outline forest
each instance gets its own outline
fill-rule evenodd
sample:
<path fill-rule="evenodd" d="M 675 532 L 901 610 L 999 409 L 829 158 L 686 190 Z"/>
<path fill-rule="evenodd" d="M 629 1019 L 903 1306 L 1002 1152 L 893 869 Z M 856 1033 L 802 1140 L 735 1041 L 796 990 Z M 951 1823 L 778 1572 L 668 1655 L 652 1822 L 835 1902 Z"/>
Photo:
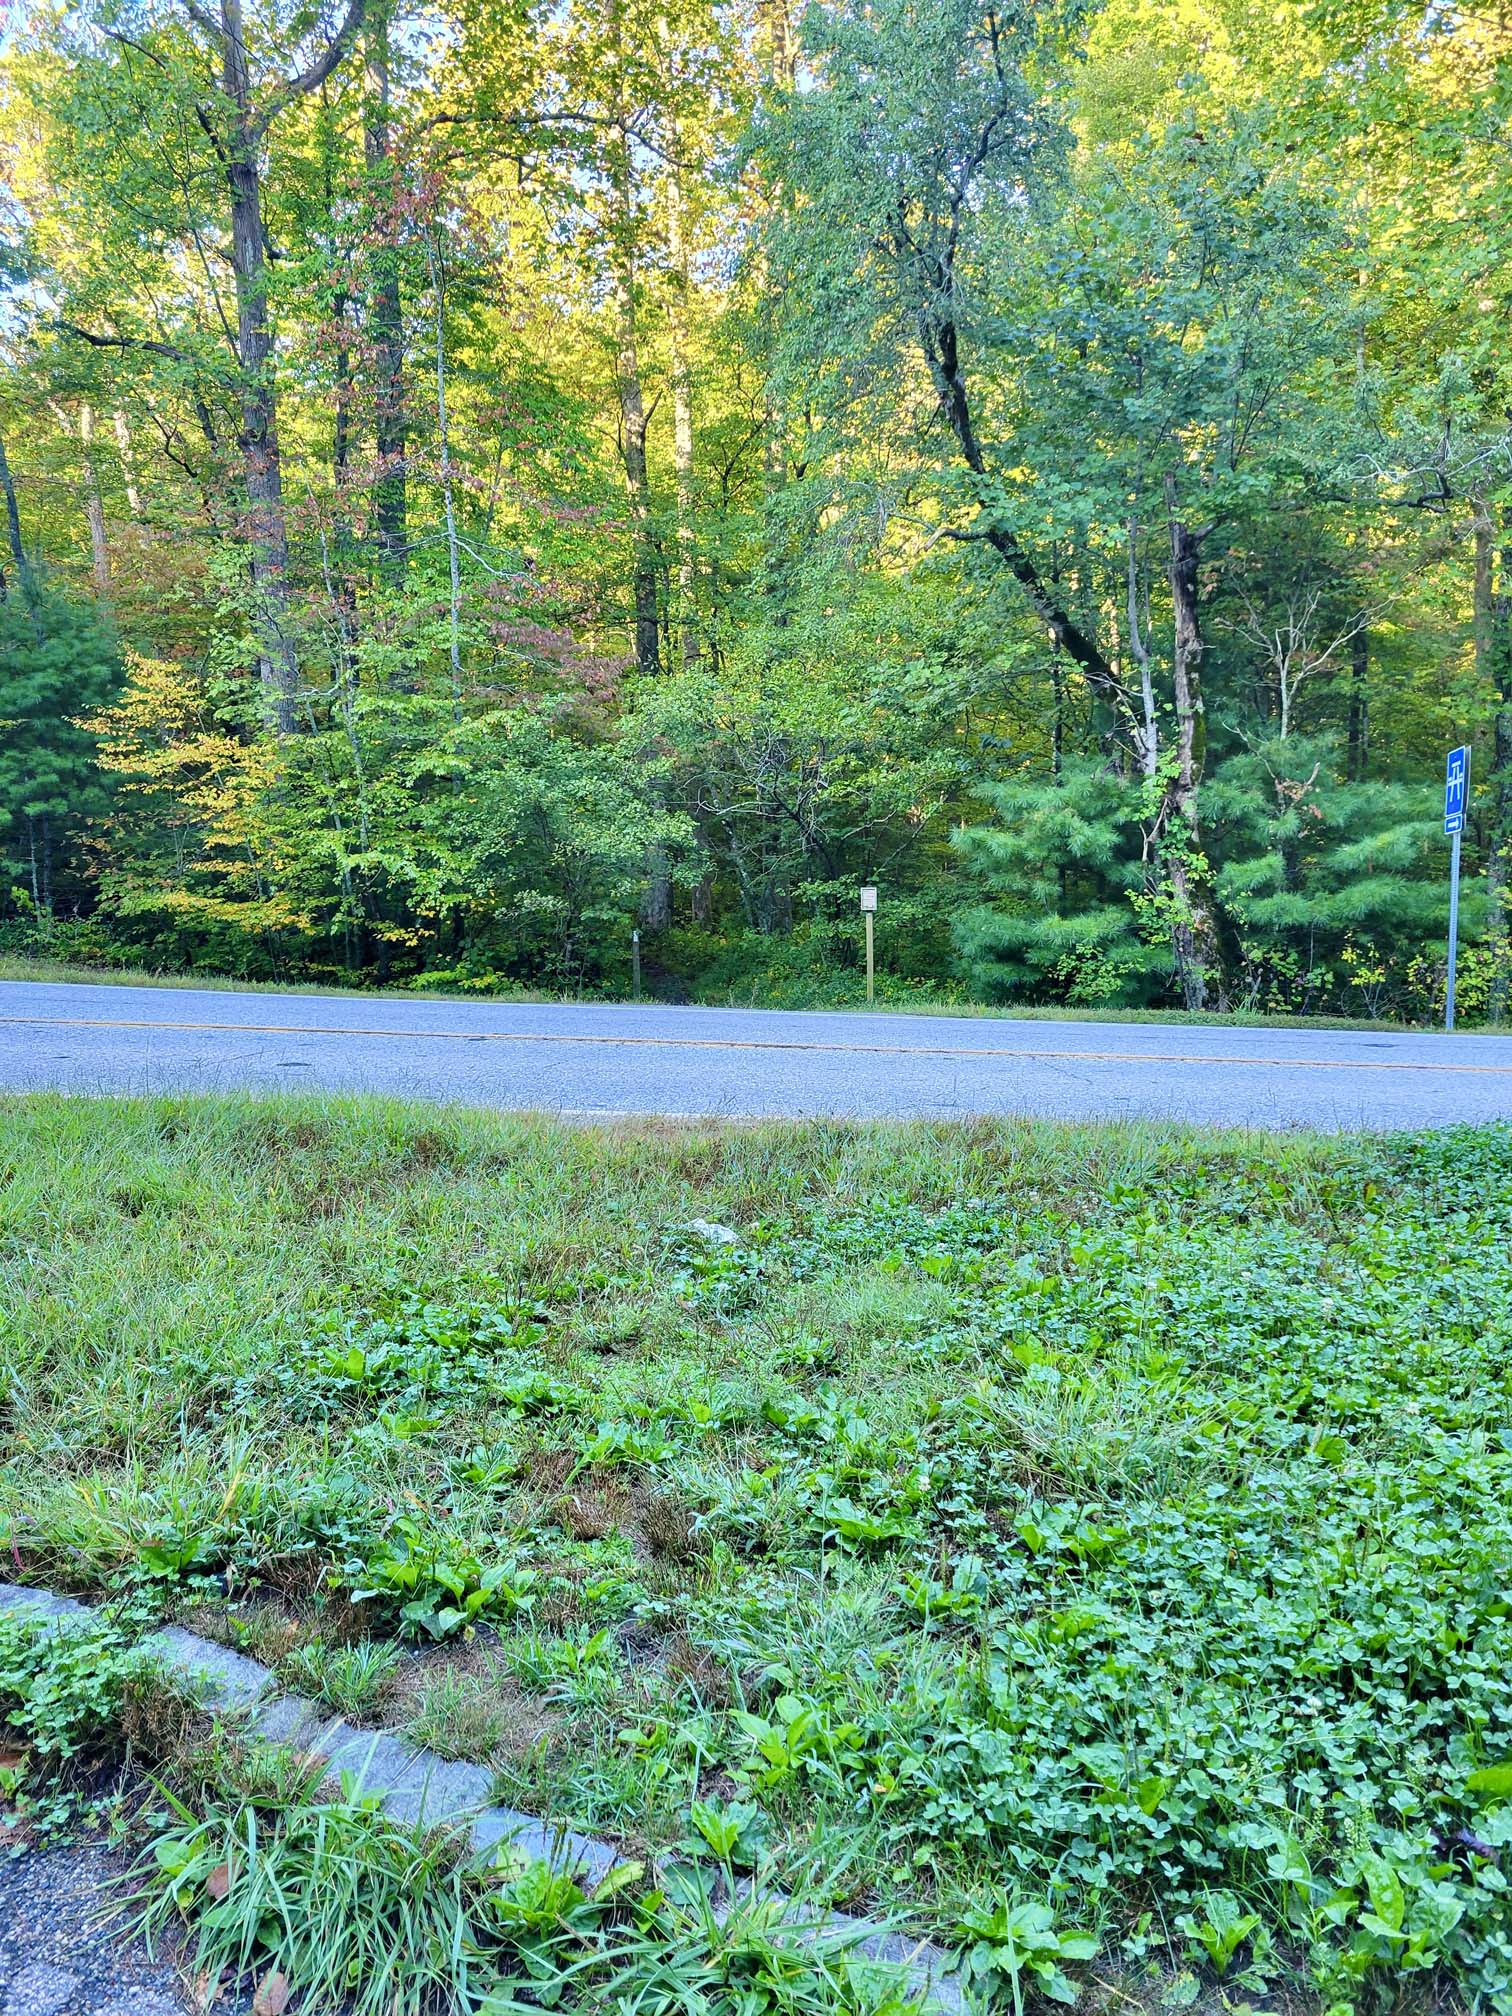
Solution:
<path fill-rule="evenodd" d="M 1485 0 L 383 0 L 19 0 L 0 23 L 0 950 L 96 964 L 323 982 L 626 995 L 635 931 L 647 989 L 663 998 L 838 1006 L 861 998 L 859 885 L 877 885 L 878 999 L 1431 1018 L 1443 1012 L 1449 857 L 1441 813 L 1445 751 L 1473 747 L 1462 905 L 1461 1014 L 1501 1021 L 1512 993 L 1507 884 L 1512 851 L 1511 5 Z"/>

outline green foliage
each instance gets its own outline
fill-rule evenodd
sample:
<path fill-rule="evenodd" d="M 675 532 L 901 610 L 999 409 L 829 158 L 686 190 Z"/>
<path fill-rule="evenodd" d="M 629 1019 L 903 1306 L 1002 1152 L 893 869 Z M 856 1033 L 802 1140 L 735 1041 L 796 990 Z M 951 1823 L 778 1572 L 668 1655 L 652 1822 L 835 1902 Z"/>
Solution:
<path fill-rule="evenodd" d="M 213 1978 L 278 1975 L 313 2001 L 339 2001 L 360 2016 L 380 2016 L 428 1997 L 463 1998 L 489 1977 L 478 1956 L 472 1909 L 454 1847 L 443 1837 L 385 1820 L 376 1800 L 349 1793 L 340 1800 L 289 1804 L 271 1812 L 262 1800 L 230 1801 L 200 1819 L 174 1799 L 143 1866 L 139 1927 L 151 1943 L 188 1921 L 195 1967 Z"/>
<path fill-rule="evenodd" d="M 1461 1012 L 1504 1019 L 1512 980 L 1502 881 L 1512 803 L 1509 379 L 1495 324 L 1508 204 L 1504 25 L 1351 0 L 1277 10 L 1024 0 L 1002 15 L 967 0 L 834 0 L 797 19 L 685 0 L 668 15 L 568 0 L 545 29 L 444 0 L 439 33 L 411 47 L 395 22 L 328 49 L 305 14 L 249 5 L 244 24 L 261 227 L 232 230 L 229 108 L 203 102 L 201 78 L 225 71 L 216 21 L 140 0 L 126 38 L 103 0 L 30 16 L 6 42 L 0 133 L 12 181 L 0 430 L 16 497 L 0 628 L 0 944 L 37 955 L 264 979 L 624 996 L 639 928 L 642 986 L 657 997 L 838 1009 L 863 999 L 857 884 L 880 885 L 877 996 L 886 1005 L 1012 1000 L 1110 1011 L 1163 1005 L 1431 1019 L 1442 1007 L 1444 858 L 1431 802 L 1447 745 L 1474 744 Z M 506 195 L 486 148 L 419 159 L 417 136 L 455 128 L 459 101 L 510 130 L 520 170 Z M 226 288 L 266 320 L 246 336 Z M 359 74 L 384 78 L 378 123 Z"/>
<path fill-rule="evenodd" d="M 1437 791 L 1378 782 L 1349 784 L 1338 775 L 1337 750 L 1313 738 L 1267 741 L 1228 759 L 1214 773 L 1209 794 L 1210 811 L 1223 830 L 1225 861 L 1215 882 L 1240 942 L 1244 992 L 1251 1003 L 1303 1010 L 1322 1000 L 1374 1016 L 1386 1008 L 1421 1014 L 1433 1004 L 1414 995 L 1413 949 L 1445 928 L 1446 904 Z M 1463 913 L 1471 931 L 1478 922 L 1473 891 Z"/>
<path fill-rule="evenodd" d="M 1219 1891 L 1202 1896 L 1197 1910 L 1184 1915 L 1177 1921 L 1178 1927 L 1197 1947 L 1220 1978 L 1227 1973 L 1236 1953 L 1264 1924 L 1259 1912 L 1243 1912 L 1230 1892 Z"/>
<path fill-rule="evenodd" d="M 410 1732 L 493 1766 L 508 1802 L 705 1864 L 756 1867 L 844 1904 L 861 1892 L 968 1948 L 1001 2004 L 1038 1990 L 1035 1958 L 1075 1981 L 1083 1927 L 1121 1975 L 1174 1969 L 1238 1995 L 1279 1988 L 1361 2008 L 1417 1988 L 1501 2007 L 1512 1983 L 1504 1869 L 1512 1824 L 1512 1653 L 1500 1565 L 1508 1550 L 1511 1141 L 1501 1127 L 1419 1140 L 1192 1137 L 1142 1129 L 777 1127 L 620 1138 L 474 1114 L 340 1105 L 20 1106 L 0 1254 L 5 1377 L 17 1430 L 0 1466 L 0 1518 L 31 1573 L 104 1589 L 167 1557 L 150 1582 L 250 1618 L 272 1593 L 332 1639 L 357 1593 L 369 1630 L 426 1645 L 426 1687 Z M 337 1324 L 417 1326 L 412 1348 L 483 1363 L 430 1409 L 425 1434 L 373 1433 L 384 1393 L 348 1395 L 301 1416 L 270 1374 L 326 1310 Z M 302 1659 L 299 1685 L 336 1685 L 337 1653 Z M 744 1255 L 738 1275 L 698 1273 L 698 1256 Z M 38 1462 L 88 1435 L 88 1466 Z M 359 1693 L 392 1652 L 353 1655 Z M 209 1237 L 227 1257 L 212 1281 L 196 1260 Z M 33 1292 L 40 1252 L 53 1284 L 45 1307 Z M 521 1321 L 546 1333 L 517 1353 Z"/>
<path fill-rule="evenodd" d="M 1053 992 L 1070 1003 L 1102 1006 L 1138 1004 L 1159 995 L 1170 965 L 1161 948 L 1142 938 L 1131 896 L 1138 887 L 1139 792 L 1090 761 L 1077 761 L 1049 780 L 1029 778 L 983 786 L 983 794 L 997 815 L 993 824 L 960 828 L 954 839 L 976 885 L 993 901 L 968 907 L 955 920 L 955 942 L 977 992 L 990 1001 L 1023 992 Z"/>
<path fill-rule="evenodd" d="M 689 1817 L 695 1835 L 689 1845 L 693 1853 L 709 1855 L 727 1868 L 748 1867 L 756 1861 L 765 1840 L 765 1823 L 760 1807 L 750 1803 L 736 1802 L 727 1806 L 718 1801 L 697 1800 L 691 1801 Z"/>
<path fill-rule="evenodd" d="M 1437 979 L 1418 951 L 1444 930 L 1446 900 L 1435 787 L 1344 781 L 1337 747 L 1327 738 L 1271 736 L 1217 764 L 1203 794 L 1219 864 L 1212 883 L 1230 939 L 1228 997 L 1240 1009 L 1305 1014 L 1323 1009 L 1375 1018 L 1391 1013 L 1418 1020 L 1435 1012 Z M 954 837 L 972 880 L 992 901 L 962 910 L 954 924 L 955 943 L 981 997 L 1053 993 L 1068 1003 L 1098 1007 L 1151 1002 L 1166 988 L 1170 970 L 1164 911 L 1141 862 L 1142 789 L 1089 762 L 1069 762 L 1054 779 L 1030 777 L 985 787 L 994 823 L 961 828 Z M 1477 930 L 1483 910 L 1472 891 L 1462 913 L 1468 931 Z"/>
<path fill-rule="evenodd" d="M 525 1414 L 553 1408 L 571 1410 L 577 1397 L 530 1362 L 545 1335 L 544 1308 L 511 1308 L 501 1283 L 497 1300 L 479 1300 L 464 1306 L 422 1302 L 402 1290 L 384 1297 L 377 1308 L 324 1319 L 302 1343 L 297 1356 L 274 1372 L 290 1406 L 303 1414 L 386 1401 L 401 1409 L 487 1396 Z"/>
<path fill-rule="evenodd" d="M 112 1725 L 123 1688 L 137 1664 L 124 1635 L 112 1626 L 92 1621 L 64 1627 L 27 1618 L 24 1613 L 0 1612 L 0 1702 L 5 1727 L 45 1769 L 54 1769 L 89 1752 L 112 1747 Z"/>
<path fill-rule="evenodd" d="M 507 1705 L 502 1703 L 486 1677 L 443 1668 L 435 1679 L 426 1684 L 408 1724 L 409 1739 L 447 1759 L 486 1761 L 506 1743 L 511 1731 L 511 1718 Z"/>
<path fill-rule="evenodd" d="M 4 871 L 33 917 L 79 900 L 77 845 L 87 825 L 99 819 L 109 803 L 109 786 L 98 766 L 95 739 L 83 722 L 112 699 L 123 676 L 118 649 L 107 623 L 92 609 L 48 587 L 0 598 L 0 834 Z"/>
<path fill-rule="evenodd" d="M 381 1543 L 363 1560 L 348 1561 L 337 1579 L 354 1604 L 372 1604 L 378 1614 L 397 1618 L 398 1628 L 407 1636 L 441 1640 L 469 1630 L 482 1620 L 511 1617 L 532 1607 L 536 1573 L 509 1560 L 485 1561 L 458 1535 L 428 1526 L 412 1516 L 401 1516 Z"/>
<path fill-rule="evenodd" d="M 387 2016 L 394 2008 L 475 2008 L 492 2016 L 533 2006 L 585 2012 L 606 2007 L 658 2011 L 695 2007 L 714 2016 L 910 2016 L 918 2001 L 900 1991 L 898 1969 L 853 1958 L 846 1939 L 806 1923 L 804 1911 L 757 1897 L 717 1917 L 704 1901 L 681 1904 L 655 1892 L 628 1901 L 644 1878 L 640 1864 L 621 1865 L 591 1895 L 544 1861 L 523 1861 L 507 1846 L 492 1869 L 467 1861 L 445 1833 L 397 1826 L 348 1787 L 342 1798 L 314 1803 L 223 1797 L 202 1820 L 171 1795 L 150 1853 L 139 1864 L 139 1926 L 151 1942 L 186 1922 L 196 1967 L 218 1979 L 247 1977 L 314 2002 L 337 1998 L 359 2016 Z"/>
<path fill-rule="evenodd" d="M 620 1649 L 609 1626 L 575 1638 L 552 1638 L 533 1632 L 505 1646 L 504 1661 L 525 1688 L 550 1694 L 556 1699 L 571 1703 L 588 1704 L 612 1691 L 620 1661 Z"/>
<path fill-rule="evenodd" d="M 1042 1902 L 1001 1900 L 989 1908 L 977 1908 L 964 1913 L 955 1931 L 963 1943 L 960 1971 L 964 1979 L 990 1999 L 1005 1987 L 1017 2016 L 1023 2016 L 1026 1989 L 1060 2003 L 1075 2003 L 1077 1990 L 1060 1963 L 1090 1961 L 1100 1949 L 1095 1936 L 1056 1928 L 1053 1911 Z"/>
<path fill-rule="evenodd" d="M 279 1662 L 279 1680 L 291 1690 L 315 1697 L 349 1718 L 359 1719 L 372 1711 L 397 1671 L 401 1656 L 398 1647 L 368 1638 L 349 1645 L 330 1645 L 318 1640 L 294 1648 Z"/>

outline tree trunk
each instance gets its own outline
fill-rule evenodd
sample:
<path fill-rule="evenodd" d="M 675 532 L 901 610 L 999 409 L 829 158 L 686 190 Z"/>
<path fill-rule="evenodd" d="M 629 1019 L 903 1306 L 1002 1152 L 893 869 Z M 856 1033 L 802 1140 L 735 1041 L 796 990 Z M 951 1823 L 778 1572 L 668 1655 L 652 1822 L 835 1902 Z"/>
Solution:
<path fill-rule="evenodd" d="M 331 463 L 333 506 L 332 542 L 322 534 L 322 569 L 339 636 L 339 682 L 344 690 L 356 676 L 351 647 L 358 628 L 353 533 L 351 510 L 353 427 L 353 372 L 349 339 L 351 299 L 343 279 L 338 277 L 331 301 L 331 317 L 334 340 L 334 406 Z M 343 276 L 345 263 L 335 224 L 338 197 L 331 166 L 336 143 L 329 98 L 322 84 L 320 136 L 323 200 L 331 228 L 325 244 L 330 273 Z"/>
<path fill-rule="evenodd" d="M 446 305 L 444 256 L 437 243 L 427 240 L 427 254 L 430 267 L 434 305 L 437 432 L 449 569 L 449 650 L 453 719 L 460 722 L 462 685 L 460 643 L 460 562 L 456 521 L 446 381 L 445 322 Z"/>
<path fill-rule="evenodd" d="M 351 480 L 352 417 L 351 406 L 351 359 L 346 337 L 348 300 L 345 290 L 336 292 L 332 305 L 333 319 L 340 333 L 334 357 L 335 401 L 332 449 L 332 478 L 338 529 L 343 552 L 350 538 L 349 499 Z"/>
<path fill-rule="evenodd" d="M 1489 689 L 1494 709 L 1487 828 L 1487 937 L 1491 960 L 1488 1018 L 1498 1023 L 1506 1019 L 1512 987 L 1512 944 L 1509 940 L 1508 883 L 1512 865 L 1512 546 L 1502 546 L 1498 581 L 1496 559 L 1498 526 L 1493 508 L 1485 499 L 1476 500 L 1473 624 L 1476 668 L 1482 691 Z"/>
<path fill-rule="evenodd" d="M 1366 776 L 1369 748 L 1369 698 L 1368 694 L 1369 630 L 1363 623 L 1351 639 L 1351 671 L 1346 736 L 1347 774 L 1351 782 L 1362 782 Z"/>
<path fill-rule="evenodd" d="M 1008 566 L 1053 641 L 1083 673 L 1096 696 L 1109 704 L 1117 719 L 1126 721 L 1129 707 L 1119 674 L 1091 632 L 1076 622 L 1013 533 L 989 522 L 979 533 Z M 953 308 L 955 279 L 952 272 L 941 285 L 939 302 L 919 314 L 918 336 L 941 408 L 963 461 L 975 477 L 988 480 L 987 464 L 975 428 Z"/>
<path fill-rule="evenodd" d="M 129 426 L 124 412 L 117 408 L 114 414 L 114 429 L 129 511 L 134 521 L 140 520 L 142 513 L 142 500 L 135 478 Z"/>
<path fill-rule="evenodd" d="M 688 321 L 691 288 L 689 264 L 688 223 L 682 163 L 676 158 L 681 138 L 674 122 L 671 131 L 671 150 L 674 156 L 670 190 L 670 286 L 668 302 L 677 516 L 677 561 L 676 620 L 684 663 L 693 664 L 700 654 L 696 574 L 694 460 L 694 428 Z"/>
<path fill-rule="evenodd" d="M 784 525 L 779 506 L 787 480 L 786 422 L 784 413 L 769 381 L 763 389 L 761 436 L 762 515 L 760 540 L 762 589 L 772 619 L 779 625 L 787 625 L 790 613 L 790 599 L 785 591 L 789 577 L 789 556 L 792 540 Z"/>
<path fill-rule="evenodd" d="M 33 911 L 37 919 L 50 918 L 52 907 L 52 841 L 48 816 L 44 813 L 39 815 L 25 814 Z"/>
<path fill-rule="evenodd" d="M 1149 645 L 1141 627 L 1140 606 L 1139 525 L 1132 519 L 1127 527 L 1127 610 L 1130 651 L 1140 672 L 1141 712 L 1135 729 L 1136 754 L 1141 774 L 1148 780 L 1156 776 L 1159 753 L 1159 730 Z"/>
<path fill-rule="evenodd" d="M 661 670 L 657 551 L 646 454 L 647 421 L 638 347 L 637 256 L 634 173 L 622 82 L 624 74 L 620 0 L 603 0 L 611 52 L 612 119 L 605 157 L 609 195 L 607 242 L 615 322 L 616 368 L 622 451 L 631 521 L 631 563 L 632 631 L 636 666 L 642 676 L 658 676 Z M 664 848 L 654 845 L 648 851 L 639 915 L 648 930 L 666 929 L 672 919 L 672 885 Z M 665 802 L 659 781 L 652 789 L 653 803 Z"/>
<path fill-rule="evenodd" d="M 650 850 L 646 865 L 647 878 L 638 913 L 642 925 L 647 931 L 660 932 L 670 929 L 673 921 L 673 886 L 665 848 L 656 845 Z M 664 794 L 657 793 L 657 804 L 664 803 Z"/>
<path fill-rule="evenodd" d="M 80 403 L 77 421 L 77 429 L 80 446 L 81 486 L 91 554 L 91 577 L 97 596 L 102 600 L 108 599 L 110 587 L 110 567 L 105 519 L 94 449 L 94 419 L 93 410 L 87 400 Z M 73 433 L 75 424 L 64 407 L 55 399 L 48 404 L 64 433 Z"/>
<path fill-rule="evenodd" d="M 788 612 L 782 591 L 787 570 L 789 540 L 785 539 L 777 503 L 787 483 L 788 465 L 786 415 L 774 392 L 769 369 L 762 399 L 761 456 L 763 511 L 762 541 L 764 590 L 777 622 L 786 623 Z M 796 45 L 790 13 L 790 0 L 758 0 L 758 19 L 764 34 L 768 86 L 784 94 L 794 89 L 796 74 Z M 761 285 L 769 282 L 764 267 L 758 271 Z"/>
<path fill-rule="evenodd" d="M 622 451 L 631 517 L 631 553 L 632 629 L 636 662 L 641 675 L 656 675 L 661 671 L 657 581 L 658 564 L 646 457 L 647 421 L 638 349 L 637 258 L 634 171 L 623 83 L 625 73 L 620 0 L 602 0 L 609 47 L 610 118 L 604 160 L 608 188 L 607 239 L 615 328 L 617 387 L 621 425 Z"/>
<path fill-rule="evenodd" d="M 232 222 L 231 257 L 235 284 L 242 391 L 240 435 L 260 646 L 259 669 L 273 727 L 282 735 L 295 727 L 299 669 L 290 621 L 288 590 L 289 555 L 279 445 L 258 153 L 260 140 L 253 111 L 241 0 L 221 0 L 221 48 L 224 92 L 234 110 L 225 156 Z"/>
<path fill-rule="evenodd" d="M 627 243 L 615 247 L 614 295 L 617 330 L 617 369 L 626 485 L 631 508 L 633 632 L 636 663 L 641 674 L 652 675 L 661 672 L 656 557 L 646 454 L 647 423 L 639 364 L 635 299 L 635 272 L 633 254 Z"/>
<path fill-rule="evenodd" d="M 18 505 L 14 482 L 5 449 L 4 440 L 0 436 L 0 491 L 4 498 L 8 547 L 24 591 L 29 581 L 29 571 L 23 543 Z M 5 582 L 4 570 L 0 568 L 0 595 L 8 593 Z"/>
<path fill-rule="evenodd" d="M 92 579 L 100 599 L 108 599 L 110 588 L 110 568 L 104 512 L 93 445 L 94 435 L 92 407 L 86 401 L 80 408 L 80 430 L 85 506 L 90 538 Z"/>
<path fill-rule="evenodd" d="M 392 587 L 403 581 L 407 560 L 406 406 L 405 402 L 403 320 L 399 256 L 394 219 L 395 175 L 391 143 L 389 14 L 385 8 L 374 20 L 366 49 L 367 106 L 364 129 L 364 154 L 379 243 L 372 257 L 373 284 L 368 318 L 375 380 L 375 424 L 377 471 L 374 510 L 380 577 Z"/>
<path fill-rule="evenodd" d="M 760 14 L 767 33 L 771 81 L 784 90 L 794 90 L 796 78 L 796 43 L 789 15 L 788 0 L 761 0 Z"/>
<path fill-rule="evenodd" d="M 1163 829 L 1164 864 L 1172 898 L 1172 947 L 1185 1007 L 1194 1013 L 1206 1007 L 1208 980 L 1216 971 L 1216 936 L 1211 912 L 1200 884 L 1198 797 L 1201 769 L 1197 726 L 1202 709 L 1199 663 L 1203 648 L 1197 604 L 1200 540 L 1182 518 L 1174 475 L 1166 475 L 1165 486 L 1170 543 L 1168 571 L 1173 607 L 1172 693 L 1175 722 L 1173 770 L 1166 792 L 1168 810 Z"/>
<path fill-rule="evenodd" d="M 346 336 L 349 297 L 341 289 L 333 301 L 332 313 L 340 332 L 335 357 L 335 407 L 332 448 L 334 568 L 331 553 L 322 552 L 327 590 L 336 616 L 341 643 L 342 681 L 354 685 L 357 674 L 351 648 L 358 630 L 356 546 L 350 510 L 352 482 L 351 460 L 353 435 L 351 358 Z"/>

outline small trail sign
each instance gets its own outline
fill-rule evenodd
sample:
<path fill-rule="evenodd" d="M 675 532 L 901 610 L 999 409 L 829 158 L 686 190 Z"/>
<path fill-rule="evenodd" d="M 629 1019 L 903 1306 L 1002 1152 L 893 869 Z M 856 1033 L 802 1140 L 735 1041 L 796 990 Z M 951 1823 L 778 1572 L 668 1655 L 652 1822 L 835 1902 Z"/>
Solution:
<path fill-rule="evenodd" d="M 1444 830 L 1452 839 L 1450 873 L 1450 890 L 1445 1025 L 1447 1032 L 1454 1029 L 1457 963 L 1458 911 L 1462 836 L 1468 803 L 1471 750 L 1467 745 L 1449 751 L 1446 768 Z"/>
<path fill-rule="evenodd" d="M 1449 752 L 1446 770 L 1444 830 L 1447 835 L 1456 835 L 1463 831 L 1466 813 L 1471 752 L 1469 746 L 1462 746 Z"/>

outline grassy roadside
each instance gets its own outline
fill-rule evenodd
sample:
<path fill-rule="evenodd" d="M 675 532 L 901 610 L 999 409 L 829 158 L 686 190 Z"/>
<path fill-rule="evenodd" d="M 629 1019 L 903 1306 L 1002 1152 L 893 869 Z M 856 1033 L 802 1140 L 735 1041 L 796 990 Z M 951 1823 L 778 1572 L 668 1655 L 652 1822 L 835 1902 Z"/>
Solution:
<path fill-rule="evenodd" d="M 1333 1016 L 1289 1016 L 1239 1012 L 1198 1014 L 1176 1009 L 1112 1009 L 971 1003 L 919 994 L 865 1004 L 858 979 L 856 1000 L 840 1004 L 827 1002 L 803 1009 L 784 1008 L 779 1012 L 864 1013 L 1059 1022 L 1141 1023 L 1230 1028 L 1328 1029 L 1381 1031 L 1426 1029 L 1430 1026 L 1383 1018 L 1375 1020 Z M 0 953 L 0 980 L 300 995 L 356 994 L 368 999 L 535 1002 L 581 1000 L 583 996 L 550 994 L 525 988 L 493 989 L 466 993 L 433 987 L 343 987 L 334 982 L 273 982 L 231 979 L 197 971 L 179 974 L 102 967 Z M 772 1005 L 733 991 L 725 999 L 696 1001 L 692 1006 L 762 1009 Z M 1462 1034 L 1484 1033 L 1471 1028 Z"/>
<path fill-rule="evenodd" d="M 1512 1943 L 1503 1857 L 1512 1844 L 1512 1241 L 1512 1136 L 1506 1129 L 1396 1143 L 1040 1125 L 635 1127 L 606 1131 L 368 1101 L 63 1101 L 8 1101 L 0 1157 L 0 1539 L 29 1579 L 129 1601 L 242 1643 L 348 1714 L 491 1766 L 500 1797 L 659 1854 L 689 1840 L 848 1908 L 903 1916 L 974 1956 L 1006 2006 L 1042 1909 L 1052 1938 L 1085 1933 L 1123 1982 L 1254 1999 L 1289 1988 L 1329 2006 L 1450 1994 L 1512 2009 Z"/>
<path fill-rule="evenodd" d="M 0 952 L 0 980 L 102 986 L 124 986 L 220 992 L 287 994 L 314 996 L 347 993 L 378 999 L 433 999 L 452 1000 L 490 998 L 534 1002 L 558 998 L 523 988 L 482 997 L 443 990 L 391 987 L 344 988 L 333 982 L 269 981 L 235 978 L 196 970 L 180 973 L 86 964 Z"/>

